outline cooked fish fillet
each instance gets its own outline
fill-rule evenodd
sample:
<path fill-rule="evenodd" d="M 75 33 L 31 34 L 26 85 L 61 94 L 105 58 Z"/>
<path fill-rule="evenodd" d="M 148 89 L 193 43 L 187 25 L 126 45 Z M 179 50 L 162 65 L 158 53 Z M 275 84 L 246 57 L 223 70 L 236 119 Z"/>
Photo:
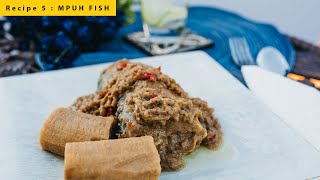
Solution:
<path fill-rule="evenodd" d="M 198 147 L 199 147 L 202 141 L 207 136 L 207 132 L 198 120 L 201 114 L 200 110 L 194 107 L 191 100 L 186 98 L 182 98 L 171 93 L 171 91 L 167 90 L 159 91 L 163 86 L 157 82 L 151 83 L 147 83 L 142 81 L 135 84 L 132 91 L 129 92 L 119 100 L 117 115 L 121 129 L 119 136 L 120 138 L 137 137 L 147 135 L 153 136 L 155 143 L 160 155 L 162 169 L 167 171 L 181 169 L 184 165 L 183 156 L 192 152 Z"/>
<path fill-rule="evenodd" d="M 193 105 L 197 108 L 202 112 L 201 116 L 199 116 L 199 120 L 202 125 L 207 131 L 207 136 L 204 140 L 203 138 L 202 144 L 210 149 L 215 150 L 219 147 L 222 142 L 222 132 L 221 127 L 217 119 L 213 116 L 214 109 L 208 107 L 208 103 L 198 98 L 192 98 Z"/>
<path fill-rule="evenodd" d="M 157 180 L 161 171 L 159 154 L 158 153 L 151 136 L 144 136 L 144 137 L 113 140 L 107 140 L 91 142 L 87 142 L 67 143 L 65 153 L 65 179 L 97 179 L 120 180 L 124 179 L 129 180 Z"/>
<path fill-rule="evenodd" d="M 49 151 L 58 155 L 63 156 L 65 149 L 65 144 L 69 142 L 94 141 L 101 140 L 105 140 L 110 138 L 110 133 L 116 122 L 116 121 L 114 116 L 106 117 L 100 117 L 87 114 L 75 111 L 70 110 L 65 108 L 58 108 L 50 114 L 43 126 L 42 126 L 40 134 L 40 144 L 43 149 Z"/>

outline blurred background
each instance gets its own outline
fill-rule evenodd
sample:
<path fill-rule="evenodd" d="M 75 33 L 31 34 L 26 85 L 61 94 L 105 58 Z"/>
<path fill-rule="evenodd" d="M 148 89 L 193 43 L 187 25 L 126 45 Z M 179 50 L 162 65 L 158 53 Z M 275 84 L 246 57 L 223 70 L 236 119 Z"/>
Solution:
<path fill-rule="evenodd" d="M 298 36 L 308 41 L 315 43 L 320 41 L 320 23 L 318 23 L 320 18 L 319 8 L 320 8 L 320 0 L 257 0 L 259 1 L 251 0 L 190 0 L 190 5 L 195 5 L 214 6 L 222 8 L 236 12 L 241 14 L 252 19 L 263 22 L 271 23 L 276 26 L 282 31 L 293 35 Z"/>
<path fill-rule="evenodd" d="M 16 75 L 96 64 L 110 62 L 123 58 L 137 58 L 155 55 L 150 49 L 148 44 L 139 42 L 142 38 L 136 37 L 130 38 L 134 33 L 144 31 L 139 0 L 117 0 L 117 17 L 1 17 L 0 42 L 0 77 Z M 243 36 L 249 43 L 250 52 L 255 59 L 260 51 L 264 46 L 272 46 L 278 49 L 287 59 L 290 66 L 290 71 L 307 77 L 320 79 L 320 48 L 316 47 L 320 40 L 320 15 L 319 11 L 320 1 L 316 0 L 261 0 L 257 1 L 251 0 L 186 0 L 189 5 L 189 11 L 185 26 L 189 31 L 196 34 L 206 42 L 173 51 L 168 53 L 182 52 L 187 50 L 202 49 L 215 59 L 231 73 L 241 81 L 243 80 L 239 67 L 233 61 L 227 40 L 233 36 Z"/>

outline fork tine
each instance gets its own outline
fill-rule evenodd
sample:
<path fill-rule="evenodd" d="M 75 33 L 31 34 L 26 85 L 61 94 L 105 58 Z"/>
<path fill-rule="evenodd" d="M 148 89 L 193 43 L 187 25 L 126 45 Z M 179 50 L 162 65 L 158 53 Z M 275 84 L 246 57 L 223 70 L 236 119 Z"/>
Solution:
<path fill-rule="evenodd" d="M 246 63 L 244 64 L 249 65 L 254 65 L 255 63 L 253 59 L 252 55 L 250 51 L 249 45 L 246 39 L 245 38 L 241 38 L 241 39 L 243 46 L 242 45 L 244 52 L 244 53 L 246 56 Z"/>
<path fill-rule="evenodd" d="M 246 64 L 246 56 L 243 45 L 242 40 L 242 39 L 238 37 L 236 40 L 237 44 L 236 43 L 238 55 L 240 57 L 240 61 L 239 59 L 241 66 Z"/>
<path fill-rule="evenodd" d="M 237 45 L 236 38 L 229 38 L 229 44 L 232 57 L 232 58 L 236 65 L 241 66 L 240 59 L 239 60 L 239 55 Z"/>
<path fill-rule="evenodd" d="M 229 45 L 232 58 L 235 64 L 239 66 L 238 59 L 237 54 L 236 56 L 235 50 L 234 39 L 233 38 L 229 38 Z"/>
<path fill-rule="evenodd" d="M 234 38 L 230 38 L 229 41 L 231 46 L 230 47 L 232 50 L 232 55 L 234 59 L 234 60 L 238 66 L 247 65 L 251 65 L 255 64 L 255 63 L 251 54 L 249 46 L 247 40 L 243 37 L 232 37 Z"/>
<path fill-rule="evenodd" d="M 236 49 L 235 51 L 237 55 L 239 63 L 240 66 L 244 65 L 245 60 L 244 62 L 244 60 L 245 58 L 242 45 L 241 46 L 241 41 L 239 37 L 237 37 L 234 39 L 235 45 L 235 49 Z"/>

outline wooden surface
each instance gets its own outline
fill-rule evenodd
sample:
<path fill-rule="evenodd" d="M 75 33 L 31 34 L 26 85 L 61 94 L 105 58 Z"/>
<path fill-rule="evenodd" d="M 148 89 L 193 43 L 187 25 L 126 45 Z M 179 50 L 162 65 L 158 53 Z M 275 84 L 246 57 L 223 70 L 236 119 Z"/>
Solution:
<path fill-rule="evenodd" d="M 293 73 L 304 76 L 306 80 L 301 80 L 301 82 L 310 86 L 317 87 L 320 91 L 320 89 L 319 85 L 314 84 L 310 82 L 310 78 L 314 78 L 320 81 L 320 47 L 314 45 L 310 43 L 295 37 L 289 36 L 289 38 L 296 50 L 296 63 L 294 68 L 292 72 Z"/>

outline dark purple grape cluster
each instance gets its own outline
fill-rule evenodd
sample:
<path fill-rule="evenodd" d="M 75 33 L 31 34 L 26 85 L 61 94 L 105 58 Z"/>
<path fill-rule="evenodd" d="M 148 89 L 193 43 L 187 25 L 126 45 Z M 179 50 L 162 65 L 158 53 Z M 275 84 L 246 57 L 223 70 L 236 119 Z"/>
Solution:
<path fill-rule="evenodd" d="M 56 69 L 70 66 L 72 62 L 81 52 L 96 51 L 100 44 L 112 39 L 122 25 L 124 25 L 126 18 L 125 12 L 118 8 L 116 17 L 108 17 L 104 16 L 100 17 L 55 17 L 51 16 L 35 17 L 6 17 L 7 21 L 11 23 L 10 33 L 15 37 L 19 37 L 21 45 L 21 50 L 26 50 L 30 48 L 30 44 L 35 44 L 36 50 L 40 52 L 42 61 L 49 65 L 49 69 Z"/>

